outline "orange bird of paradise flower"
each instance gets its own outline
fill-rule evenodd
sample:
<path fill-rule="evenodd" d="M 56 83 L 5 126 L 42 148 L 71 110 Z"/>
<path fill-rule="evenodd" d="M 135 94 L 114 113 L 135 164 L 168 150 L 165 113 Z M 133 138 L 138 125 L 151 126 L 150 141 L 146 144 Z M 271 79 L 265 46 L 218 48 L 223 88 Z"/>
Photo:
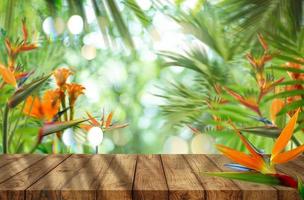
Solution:
<path fill-rule="evenodd" d="M 50 91 L 46 91 L 42 99 L 39 99 L 39 97 L 31 97 L 33 96 L 28 97 L 25 103 L 25 106 L 23 111 L 26 115 L 49 122 L 53 120 L 56 115 L 58 114 L 60 107 L 60 92 L 57 90 L 48 90 Z"/>
<path fill-rule="evenodd" d="M 254 170 L 260 172 L 264 174 L 275 174 L 276 172 L 274 166 L 275 164 L 279 164 L 287 162 L 295 158 L 303 152 L 304 152 L 304 144 L 298 147 L 289 151 L 283 151 L 292 136 L 293 132 L 300 110 L 298 108 L 297 112 L 296 112 L 282 131 L 276 141 L 272 150 L 271 156 L 269 159 L 262 154 L 243 136 L 241 132 L 232 125 L 235 131 L 240 138 L 242 142 L 250 153 L 250 155 L 235 150 L 231 148 L 227 147 L 223 145 L 217 145 L 217 149 L 230 159 L 238 163 L 246 168 L 250 170 Z"/>
<path fill-rule="evenodd" d="M 26 40 L 28 40 L 28 32 L 25 24 L 25 20 L 23 20 L 22 23 L 23 40 L 18 44 L 14 47 L 8 39 L 5 40 L 5 43 L 8 54 L 8 67 L 3 66 L 5 65 L 0 64 L 0 75 L 1 75 L 4 82 L 5 83 L 1 85 L 2 88 L 6 82 L 7 85 L 8 84 L 13 85 L 11 86 L 17 87 L 17 80 L 27 77 L 30 73 L 21 73 L 16 71 L 16 59 L 19 53 L 32 50 L 37 48 L 39 46 L 35 43 L 30 43 Z"/>
<path fill-rule="evenodd" d="M 14 46 L 11 43 L 8 39 L 5 40 L 5 44 L 8 52 L 9 61 L 8 59 L 8 65 L 11 71 L 13 71 L 15 67 L 15 63 L 17 55 L 21 52 L 29 51 L 37 48 L 38 47 L 37 43 L 29 43 L 28 40 L 28 32 L 26 26 L 25 19 L 24 21 L 23 19 L 22 24 L 23 39 L 21 42 Z"/>
<path fill-rule="evenodd" d="M 127 124 L 114 125 L 112 124 L 112 120 L 114 113 L 112 112 L 110 112 L 108 116 L 105 118 L 104 112 L 100 121 L 100 122 L 96 119 L 89 113 L 87 112 L 88 117 L 90 122 L 90 124 L 84 124 L 80 127 L 86 131 L 90 131 L 89 130 L 94 127 L 99 127 L 108 130 L 123 128 L 127 126 L 129 125 Z"/>

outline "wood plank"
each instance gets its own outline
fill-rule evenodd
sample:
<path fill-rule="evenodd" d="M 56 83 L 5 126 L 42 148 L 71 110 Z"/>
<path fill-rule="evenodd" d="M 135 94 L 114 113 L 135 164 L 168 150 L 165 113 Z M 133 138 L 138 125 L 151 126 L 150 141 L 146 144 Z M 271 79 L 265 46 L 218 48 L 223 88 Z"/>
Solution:
<path fill-rule="evenodd" d="M 224 199 L 231 200 L 242 199 L 242 194 L 240 188 L 232 181 L 227 179 L 223 179 L 215 177 L 209 176 L 205 176 L 201 175 L 201 172 L 212 172 L 221 171 L 214 163 L 210 161 L 206 155 L 184 155 L 185 158 L 191 167 L 193 171 L 202 184 L 205 190 L 205 198 L 208 199 L 221 199 L 226 200 Z"/>
<path fill-rule="evenodd" d="M 295 178 L 295 180 L 298 176 L 299 177 L 303 180 L 304 180 L 304 166 L 299 165 L 293 162 L 288 162 L 288 163 L 277 165 L 276 164 L 276 169 L 283 173 L 287 174 Z"/>
<path fill-rule="evenodd" d="M 299 166 L 304 167 L 304 155 L 301 155 L 299 156 L 295 159 L 289 162 L 294 163 Z"/>
<path fill-rule="evenodd" d="M 204 193 L 204 189 L 201 184 L 198 180 L 190 167 L 182 155 L 161 155 L 161 157 L 169 191 L 169 199 L 172 200 L 186 199 L 190 200 L 201 199 L 205 199 Z"/>
<path fill-rule="evenodd" d="M 72 155 L 49 173 L 26 190 L 26 200 L 34 200 L 38 199 L 42 200 L 47 199 L 57 200 L 61 199 L 61 194 L 60 190 L 71 178 L 75 176 L 80 169 L 91 159 L 91 155 Z"/>
<path fill-rule="evenodd" d="M 108 169 L 111 162 L 114 156 L 110 155 L 93 155 L 92 157 L 86 165 L 78 171 L 76 175 L 67 183 L 62 187 L 61 192 L 62 200 L 67 200 L 71 199 L 76 200 L 84 200 L 82 199 L 91 200 L 95 200 L 96 194 L 96 188 L 98 187 L 99 181 L 104 175 Z"/>
<path fill-rule="evenodd" d="M 109 200 L 113 199 L 130 200 L 132 199 L 132 189 L 134 180 L 136 163 L 137 161 L 137 155 L 116 155 L 112 161 L 109 168 L 104 175 L 101 180 L 96 180 L 100 182 L 99 188 L 98 186 L 97 191 L 97 200 Z"/>
<path fill-rule="evenodd" d="M 160 157 L 159 155 L 141 155 L 138 157 L 135 174 L 135 179 L 133 189 L 133 199 L 138 200 L 138 199 L 142 200 L 143 199 L 148 200 L 152 199 L 159 200 L 168 199 L 168 189 Z"/>
<path fill-rule="evenodd" d="M 7 164 L 2 167 L 1 166 L 0 175 L 0 183 L 2 183 L 7 180 L 9 179 L 18 173 L 29 167 L 40 160 L 45 158 L 45 156 L 41 155 L 34 154 L 32 155 L 26 155 L 22 156 L 15 161 Z"/>
<path fill-rule="evenodd" d="M 276 188 L 269 186 L 261 184 L 258 184 L 241 181 L 232 181 L 242 190 L 243 198 L 244 200 L 251 199 L 259 200 L 272 199 L 277 199 L 278 197 L 278 193 Z M 229 168 L 225 167 L 224 164 L 231 163 L 231 160 L 221 155 L 217 155 L 215 154 L 213 155 L 208 155 L 208 156 L 221 170 L 226 171 L 234 171 Z"/>
<path fill-rule="evenodd" d="M 44 159 L 40 160 L 28 168 L 27 168 L 6 181 L 1 184 L 0 185 L 0 199 L 3 200 L 24 200 L 25 194 L 25 190 L 42 177 L 57 166 L 67 158 L 70 156 L 68 155 L 51 155 Z M 29 155 L 32 156 L 34 155 Z"/>
<path fill-rule="evenodd" d="M 0 168 L 12 162 L 14 162 L 21 158 L 22 157 L 26 155 L 23 154 L 1 154 L 0 157 Z"/>

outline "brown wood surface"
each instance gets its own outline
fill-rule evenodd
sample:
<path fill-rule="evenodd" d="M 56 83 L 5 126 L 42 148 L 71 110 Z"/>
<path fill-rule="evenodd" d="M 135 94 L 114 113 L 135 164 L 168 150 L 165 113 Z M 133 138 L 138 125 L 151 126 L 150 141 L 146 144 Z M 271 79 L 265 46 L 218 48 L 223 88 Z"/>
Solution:
<path fill-rule="evenodd" d="M 249 200 L 253 199 L 258 200 L 273 199 L 277 199 L 277 191 L 274 187 L 265 185 L 252 183 L 239 181 L 233 181 L 242 191 L 242 198 L 245 200 Z M 222 171 L 233 171 L 223 165 L 231 162 L 229 159 L 223 156 L 219 155 L 207 155 L 210 159 L 210 161 L 215 163 Z"/>
<path fill-rule="evenodd" d="M 133 199 L 140 200 L 138 199 L 153 200 L 163 200 L 168 199 L 168 188 L 160 156 L 158 155 L 140 155 L 138 158 L 137 163 L 134 183 L 133 192 Z"/>
<path fill-rule="evenodd" d="M 194 173 L 193 172 L 188 164 L 185 160 L 183 156 L 177 155 L 162 155 L 161 157 L 169 191 L 169 200 L 187 199 L 191 200 L 198 199 L 204 199 L 204 189 Z"/>
<path fill-rule="evenodd" d="M 214 177 L 210 176 L 202 175 L 203 172 L 212 172 L 221 171 L 214 163 L 210 161 L 206 155 L 184 155 L 184 156 L 199 180 L 203 186 L 205 190 L 206 198 L 204 199 L 217 199 L 230 200 L 241 199 L 241 192 L 239 188 L 231 180 Z"/>
<path fill-rule="evenodd" d="M 26 199 L 29 200 L 42 199 L 46 199 L 61 200 L 61 190 L 65 183 L 66 183 L 77 174 L 78 171 L 90 160 L 91 156 L 87 155 L 72 155 L 58 166 L 38 181 L 31 186 L 26 190 Z"/>
<path fill-rule="evenodd" d="M 46 159 L 42 159 L 37 162 L 32 166 L 25 169 L 19 173 L 16 173 L 16 175 L 4 182 L 0 184 L 0 199 L 3 200 L 7 200 L 11 199 L 18 200 L 23 200 L 25 195 L 24 193 L 26 189 L 57 166 L 62 162 L 70 156 L 68 155 L 51 155 Z M 30 161 L 31 156 L 28 156 L 23 158 L 26 160 L 29 159 Z M 14 163 L 19 166 L 19 164 L 18 160 Z"/>
<path fill-rule="evenodd" d="M 0 155 L 0 200 L 6 200 L 10 199 L 17 200 L 56 199 L 65 200 L 80 200 L 84 199 L 93 200 L 114 200 L 151 199 L 159 200 L 200 199 L 212 200 L 261 199 L 298 200 L 299 196 L 295 189 L 279 186 L 272 187 L 260 184 L 256 184 L 239 181 L 234 181 L 226 179 L 204 175 L 204 172 L 229 171 L 230 170 L 223 165 L 232 161 L 220 155 L 47 155 L 23 155 Z M 277 165 L 277 169 L 280 173 L 284 173 L 304 179 L 304 157 L 302 156 L 297 159 L 286 164 Z"/>
<path fill-rule="evenodd" d="M 113 199 L 132 200 L 132 191 L 135 174 L 135 170 L 137 161 L 137 155 L 116 155 L 113 159 L 108 169 L 103 178 L 99 181 L 100 183 L 97 189 L 97 200 L 109 199 Z"/>

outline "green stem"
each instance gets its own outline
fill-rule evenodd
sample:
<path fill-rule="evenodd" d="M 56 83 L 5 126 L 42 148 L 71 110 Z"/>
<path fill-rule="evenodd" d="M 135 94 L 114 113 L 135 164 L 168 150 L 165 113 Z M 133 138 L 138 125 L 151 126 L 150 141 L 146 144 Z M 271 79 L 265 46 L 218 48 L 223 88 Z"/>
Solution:
<path fill-rule="evenodd" d="M 295 144 L 297 147 L 301 146 L 301 144 L 298 139 L 294 136 L 292 136 L 292 140 Z"/>
<path fill-rule="evenodd" d="M 3 127 L 2 133 L 3 131 L 3 154 L 6 154 L 7 152 L 7 140 L 8 136 L 7 138 L 8 134 L 8 122 L 9 108 L 7 103 L 4 109 L 3 116 L 3 125 L 2 129 Z"/>
<path fill-rule="evenodd" d="M 73 120 L 74 114 L 74 106 L 70 106 L 70 120 Z"/>
<path fill-rule="evenodd" d="M 65 97 L 61 100 L 62 108 L 64 111 L 66 108 Z M 67 112 L 64 112 L 64 120 L 67 121 L 68 121 L 68 117 Z"/>
<path fill-rule="evenodd" d="M 31 154 L 34 153 L 37 148 L 38 148 L 39 144 L 38 141 L 35 145 L 30 151 Z"/>

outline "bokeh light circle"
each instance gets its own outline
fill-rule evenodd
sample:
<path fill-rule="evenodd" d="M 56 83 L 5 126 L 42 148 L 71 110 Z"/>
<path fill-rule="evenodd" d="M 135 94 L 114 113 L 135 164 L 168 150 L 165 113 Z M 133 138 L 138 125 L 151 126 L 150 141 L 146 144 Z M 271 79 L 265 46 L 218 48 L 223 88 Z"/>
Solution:
<path fill-rule="evenodd" d="M 89 142 L 92 147 L 95 147 L 101 144 L 103 140 L 103 130 L 102 132 L 101 128 L 97 127 L 92 127 L 89 131 L 87 137 L 87 138 Z"/>
<path fill-rule="evenodd" d="M 82 17 L 78 15 L 74 15 L 70 17 L 68 21 L 67 26 L 69 30 L 71 33 L 77 35 L 75 34 L 80 34 L 83 30 L 84 25 Z"/>

